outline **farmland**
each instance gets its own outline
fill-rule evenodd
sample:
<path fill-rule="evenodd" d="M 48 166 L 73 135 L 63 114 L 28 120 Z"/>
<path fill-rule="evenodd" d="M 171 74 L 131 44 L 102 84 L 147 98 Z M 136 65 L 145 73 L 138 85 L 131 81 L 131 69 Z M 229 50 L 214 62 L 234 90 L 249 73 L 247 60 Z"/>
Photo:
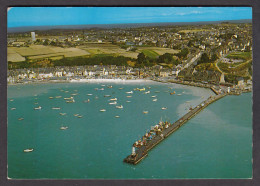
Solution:
<path fill-rule="evenodd" d="M 146 56 L 154 59 L 161 55 L 165 53 L 171 53 L 173 54 L 179 51 L 168 48 L 150 47 L 137 47 L 137 50 L 135 52 L 120 48 L 119 46 L 108 43 L 86 43 L 80 46 L 67 48 L 63 48 L 54 46 L 34 45 L 30 45 L 29 47 L 8 47 L 8 61 L 13 62 L 21 62 L 26 60 L 31 61 L 35 61 L 45 59 L 55 60 L 63 58 L 67 58 L 83 56 L 89 57 L 99 55 L 105 55 L 122 56 L 131 58 L 136 59 L 139 53 L 143 52 Z"/>

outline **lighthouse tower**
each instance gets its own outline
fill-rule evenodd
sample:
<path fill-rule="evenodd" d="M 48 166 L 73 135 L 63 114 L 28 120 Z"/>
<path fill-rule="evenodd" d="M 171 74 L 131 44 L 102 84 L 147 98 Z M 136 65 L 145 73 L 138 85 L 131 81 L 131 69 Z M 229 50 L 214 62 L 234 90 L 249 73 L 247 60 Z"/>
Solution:
<path fill-rule="evenodd" d="M 130 155 L 134 155 L 132 156 L 136 155 L 135 151 L 135 147 L 132 147 L 132 154 Z"/>

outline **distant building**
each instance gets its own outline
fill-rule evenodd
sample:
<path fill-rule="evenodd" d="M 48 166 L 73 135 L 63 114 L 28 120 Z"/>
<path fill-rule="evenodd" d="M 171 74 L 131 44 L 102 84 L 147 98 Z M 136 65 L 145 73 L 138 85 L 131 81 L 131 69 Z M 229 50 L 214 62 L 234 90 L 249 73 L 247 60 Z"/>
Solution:
<path fill-rule="evenodd" d="M 31 32 L 31 35 L 32 41 L 36 41 L 35 32 Z"/>

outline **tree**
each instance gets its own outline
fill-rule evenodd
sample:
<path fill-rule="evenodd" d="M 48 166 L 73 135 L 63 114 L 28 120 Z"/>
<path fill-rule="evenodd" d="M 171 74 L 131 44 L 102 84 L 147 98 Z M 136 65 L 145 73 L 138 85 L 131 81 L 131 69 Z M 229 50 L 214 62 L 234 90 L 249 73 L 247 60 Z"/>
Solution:
<path fill-rule="evenodd" d="M 142 64 L 145 63 L 146 59 L 146 57 L 144 53 L 142 52 L 138 54 L 137 58 L 137 62 L 138 64 Z"/>
<path fill-rule="evenodd" d="M 198 64 L 205 63 L 209 63 L 210 61 L 210 59 L 207 53 L 203 53 L 201 56 L 200 60 L 196 63 Z"/>

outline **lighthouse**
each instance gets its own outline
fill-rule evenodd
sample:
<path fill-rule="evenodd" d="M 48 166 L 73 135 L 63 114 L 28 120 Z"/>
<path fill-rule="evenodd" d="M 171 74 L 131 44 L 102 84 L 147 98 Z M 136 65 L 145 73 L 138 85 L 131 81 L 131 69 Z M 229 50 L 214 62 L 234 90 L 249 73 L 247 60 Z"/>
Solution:
<path fill-rule="evenodd" d="M 135 147 L 132 147 L 132 154 L 130 154 L 134 156 L 135 154 L 136 156 Z"/>

